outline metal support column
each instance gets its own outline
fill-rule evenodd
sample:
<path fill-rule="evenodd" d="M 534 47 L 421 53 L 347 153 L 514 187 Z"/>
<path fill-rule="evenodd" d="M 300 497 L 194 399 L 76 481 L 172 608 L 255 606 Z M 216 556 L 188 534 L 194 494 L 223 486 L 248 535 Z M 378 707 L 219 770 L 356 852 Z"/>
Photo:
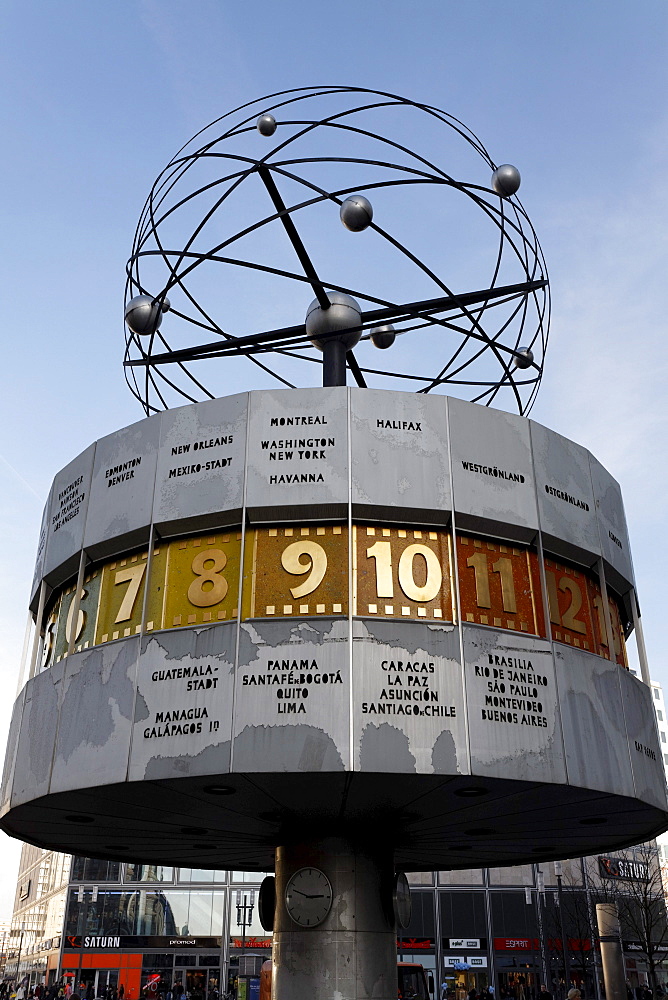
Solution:
<path fill-rule="evenodd" d="M 396 933 L 391 908 L 394 869 L 392 848 L 366 848 L 357 846 L 342 838 L 328 838 L 315 842 L 279 847 L 276 852 L 276 902 L 273 944 L 272 1000 L 330 1000 L 334 997 L 358 1000 L 397 1000 Z M 332 907 L 322 921 L 314 926 L 301 926 L 292 920 L 286 908 L 285 896 L 290 877 L 303 868 L 319 869 L 331 883 Z"/>
<path fill-rule="evenodd" d="M 606 1000 L 626 1000 L 627 995 L 625 981 L 625 973 L 618 911 L 615 903 L 596 903 L 596 911 L 605 989 Z"/>
<path fill-rule="evenodd" d="M 347 352 L 345 344 L 340 340 L 330 339 L 323 342 L 323 386 L 346 386 L 346 356 Z"/>

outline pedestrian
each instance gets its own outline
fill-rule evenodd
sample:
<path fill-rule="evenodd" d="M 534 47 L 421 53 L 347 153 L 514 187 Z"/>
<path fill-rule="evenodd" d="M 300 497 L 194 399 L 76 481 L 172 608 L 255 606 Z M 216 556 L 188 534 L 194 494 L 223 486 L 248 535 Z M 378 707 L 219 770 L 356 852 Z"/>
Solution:
<path fill-rule="evenodd" d="M 538 1000 L 553 1000 L 552 994 L 549 992 L 544 984 L 541 984 L 540 991 L 538 995 Z"/>

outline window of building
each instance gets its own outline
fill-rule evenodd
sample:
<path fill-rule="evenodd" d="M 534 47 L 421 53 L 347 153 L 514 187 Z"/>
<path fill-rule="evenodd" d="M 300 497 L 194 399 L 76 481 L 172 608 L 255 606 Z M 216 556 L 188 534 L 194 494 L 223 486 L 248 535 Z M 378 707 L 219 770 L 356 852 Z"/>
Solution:
<path fill-rule="evenodd" d="M 415 872 L 407 874 L 407 879 L 410 885 L 419 886 L 429 886 L 433 885 L 433 873 L 429 872 Z"/>
<path fill-rule="evenodd" d="M 660 700 L 660 696 L 659 691 L 657 688 L 655 688 L 653 689 L 654 697 L 656 700 Z"/>
<path fill-rule="evenodd" d="M 235 871 L 231 873 L 233 883 L 252 883 L 257 884 L 261 883 L 265 875 L 274 873 L 260 872 L 251 872 Z"/>
<path fill-rule="evenodd" d="M 97 883 L 104 882 L 120 882 L 120 863 L 104 861 L 78 856 L 74 856 L 72 860 L 71 877 L 72 881 Z"/>
<path fill-rule="evenodd" d="M 663 714 L 661 710 L 659 709 L 656 710 L 657 717 L 659 721 L 663 721 Z"/>
<path fill-rule="evenodd" d="M 92 892 L 88 889 L 81 893 L 76 889 L 70 890 L 66 924 L 66 934 L 107 934 L 161 936 L 221 936 L 223 923 L 223 892 L 211 890 L 182 890 L 169 888 L 164 890 L 137 889 L 124 891 L 100 890 L 96 900 L 92 900 Z"/>
<path fill-rule="evenodd" d="M 508 886 L 512 885 L 527 886 L 533 885 L 533 870 L 531 865 L 521 865 L 501 868 L 489 868 L 489 875 L 490 885 Z"/>
<path fill-rule="evenodd" d="M 440 885 L 452 886 L 481 885 L 483 884 L 484 869 L 465 869 L 457 871 L 440 871 L 438 874 L 438 880 Z"/>
<path fill-rule="evenodd" d="M 667 742 L 666 735 L 665 731 L 661 731 L 660 736 L 661 734 L 661 740 L 664 744 L 665 743 Z"/>
<path fill-rule="evenodd" d="M 170 953 L 158 953 L 154 954 L 145 954 L 143 958 L 143 966 L 147 969 L 156 969 L 171 968 L 173 961 L 173 955 Z"/>
<path fill-rule="evenodd" d="M 485 910 L 485 900 L 483 891 L 459 892 L 442 891 L 438 893 L 441 913 L 441 933 L 444 938 L 451 938 L 470 937 L 482 939 L 486 939 L 487 933 Z"/>
<path fill-rule="evenodd" d="M 168 866 L 154 865 L 126 864 L 124 867 L 124 882 L 148 882 L 152 883 L 169 882 L 173 881 L 173 868 Z"/>
<path fill-rule="evenodd" d="M 179 868 L 179 882 L 184 883 L 192 882 L 197 883 L 225 883 L 227 880 L 227 874 L 225 871 L 209 869 L 185 868 Z"/>

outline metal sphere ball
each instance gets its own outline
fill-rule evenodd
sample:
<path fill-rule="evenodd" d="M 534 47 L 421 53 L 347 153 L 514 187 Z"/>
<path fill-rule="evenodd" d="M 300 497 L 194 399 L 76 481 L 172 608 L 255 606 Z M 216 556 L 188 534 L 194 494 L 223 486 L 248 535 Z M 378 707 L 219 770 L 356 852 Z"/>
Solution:
<path fill-rule="evenodd" d="M 519 347 L 515 355 L 514 360 L 515 367 L 522 369 L 528 369 L 533 363 L 534 359 L 534 355 L 531 349 L 527 347 Z"/>
<path fill-rule="evenodd" d="M 509 197 L 516 193 L 520 186 L 521 178 L 519 171 L 516 167 L 510 164 L 502 164 L 493 172 L 491 184 L 494 191 L 502 197 Z"/>
<path fill-rule="evenodd" d="M 275 133 L 277 126 L 276 120 L 274 116 L 268 113 L 267 113 L 260 116 L 257 121 L 257 128 L 261 135 L 268 137 Z"/>
<path fill-rule="evenodd" d="M 171 307 L 171 303 L 168 297 L 166 295 L 161 302 L 161 310 L 163 314 L 169 311 Z"/>
<path fill-rule="evenodd" d="M 395 328 L 390 324 L 386 324 L 373 329 L 370 334 L 370 339 L 374 346 L 380 349 L 386 349 L 392 346 L 395 340 L 396 336 Z"/>
<path fill-rule="evenodd" d="M 127 325 L 134 334 L 140 336 L 148 336 L 154 333 L 161 325 L 163 312 L 158 302 L 148 295 L 140 295 L 131 299 L 127 304 L 125 311 L 125 321 Z"/>
<path fill-rule="evenodd" d="M 364 197 L 360 195 L 349 196 L 341 205 L 340 210 L 340 218 L 342 223 L 349 231 L 358 232 L 365 230 L 371 223 L 373 216 L 373 209 L 371 203 Z"/>
<path fill-rule="evenodd" d="M 347 350 L 351 349 L 359 342 L 361 335 L 361 308 L 354 298 L 346 294 L 335 291 L 327 291 L 331 305 L 326 311 L 321 307 L 318 299 L 314 299 L 308 307 L 305 324 L 307 334 L 311 342 L 316 348 L 323 350 L 324 343 L 318 338 L 325 334 L 341 332 L 340 337 L 332 338 L 343 342 Z"/>

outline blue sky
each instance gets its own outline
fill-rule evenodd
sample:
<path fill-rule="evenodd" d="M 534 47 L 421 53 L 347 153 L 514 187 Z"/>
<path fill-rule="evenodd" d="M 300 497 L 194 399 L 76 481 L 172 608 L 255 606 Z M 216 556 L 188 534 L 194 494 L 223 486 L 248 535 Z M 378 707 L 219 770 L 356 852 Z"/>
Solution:
<path fill-rule="evenodd" d="M 667 472 L 665 460 L 667 364 L 664 297 L 667 270 L 668 84 L 668 8 L 663 0 L 550 2 L 414 1 L 234 3 L 217 0 L 117 0 L 113 3 L 67 0 L 56 3 L 5 0 L 0 13 L 0 100 L 2 104 L 0 327 L 4 343 L 0 475 L 3 532 L 0 581 L 0 731 L 5 731 L 15 686 L 41 508 L 53 474 L 92 440 L 142 416 L 121 375 L 124 268 L 139 212 L 154 178 L 189 135 L 234 106 L 276 90 L 321 83 L 342 83 L 389 90 L 439 106 L 464 121 L 481 137 L 495 161 L 516 163 L 523 174 L 521 196 L 541 239 L 551 278 L 553 302 L 552 340 L 535 418 L 589 447 L 623 484 L 652 672 L 668 683 L 664 646 Z M 16 849 L 2 834 L 0 919 L 10 907 Z"/>

